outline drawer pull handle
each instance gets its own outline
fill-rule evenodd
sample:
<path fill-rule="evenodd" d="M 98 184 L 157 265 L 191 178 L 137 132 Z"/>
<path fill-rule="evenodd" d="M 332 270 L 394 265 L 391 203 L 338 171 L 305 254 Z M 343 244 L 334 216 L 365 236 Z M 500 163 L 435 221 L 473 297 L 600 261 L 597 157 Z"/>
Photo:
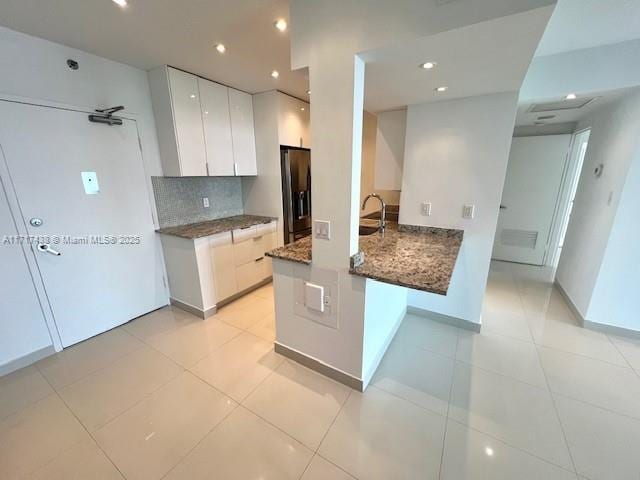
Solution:
<path fill-rule="evenodd" d="M 260 257 L 260 258 L 255 259 L 255 262 L 258 262 L 264 260 L 264 257 Z"/>

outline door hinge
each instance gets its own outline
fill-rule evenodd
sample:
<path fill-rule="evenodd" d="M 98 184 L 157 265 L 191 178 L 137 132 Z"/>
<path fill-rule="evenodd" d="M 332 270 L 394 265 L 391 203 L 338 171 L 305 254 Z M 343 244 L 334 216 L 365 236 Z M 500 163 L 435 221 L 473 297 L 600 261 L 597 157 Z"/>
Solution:
<path fill-rule="evenodd" d="M 210 176 L 210 173 L 208 161 L 205 165 L 206 165 L 206 170 L 207 176 Z"/>
<path fill-rule="evenodd" d="M 165 278 L 164 274 L 162 278 L 164 287 L 167 288 L 167 284 L 166 277 Z"/>
<path fill-rule="evenodd" d="M 142 144 L 140 136 L 138 134 L 138 143 L 140 151 L 143 152 Z"/>

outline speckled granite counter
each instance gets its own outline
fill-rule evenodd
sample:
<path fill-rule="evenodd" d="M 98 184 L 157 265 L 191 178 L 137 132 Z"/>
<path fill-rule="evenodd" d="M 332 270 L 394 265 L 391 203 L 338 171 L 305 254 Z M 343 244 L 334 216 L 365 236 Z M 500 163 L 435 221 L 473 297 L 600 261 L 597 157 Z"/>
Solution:
<path fill-rule="evenodd" d="M 298 263 L 307 264 L 311 264 L 312 238 L 310 235 L 292 243 L 288 244 L 265 254 L 270 257 L 282 259 Z"/>
<path fill-rule="evenodd" d="M 167 227 L 156 230 L 158 233 L 180 237 L 189 239 L 193 239 L 230 231 L 241 228 L 245 228 L 255 225 L 267 223 L 276 220 L 276 218 L 251 215 L 239 215 L 230 217 L 171 227 Z"/>
<path fill-rule="evenodd" d="M 363 262 L 350 268 L 350 273 L 388 283 L 442 295 L 446 295 L 463 237 L 463 231 L 459 230 L 401 225 L 397 226 L 390 224 L 383 237 L 377 233 L 367 236 L 361 236 L 359 242 L 360 250 L 363 255 Z M 272 257 L 307 264 L 311 264 L 311 238 L 307 237 L 296 242 L 277 249 L 267 254 Z"/>

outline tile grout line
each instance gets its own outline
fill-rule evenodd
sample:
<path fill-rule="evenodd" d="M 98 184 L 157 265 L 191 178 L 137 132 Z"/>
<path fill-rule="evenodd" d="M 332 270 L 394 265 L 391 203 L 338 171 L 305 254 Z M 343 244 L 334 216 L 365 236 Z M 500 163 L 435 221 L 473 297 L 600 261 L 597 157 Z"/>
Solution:
<path fill-rule="evenodd" d="M 453 369 L 451 374 L 450 385 L 447 404 L 447 408 L 445 418 L 445 422 L 442 443 L 442 448 L 438 473 L 438 479 L 441 479 L 446 445 L 446 440 L 448 428 L 449 416 L 451 404 L 452 394 L 455 377 L 456 363 L 457 359 L 454 359 Z M 459 348 L 460 332 L 457 332 L 456 341 L 455 357 L 457 357 L 458 349 Z"/>
<path fill-rule="evenodd" d="M 123 479 L 127 478 L 114 461 L 102 447 L 94 436 L 80 420 L 70 407 L 60 395 L 58 391 L 50 384 L 50 386 L 55 394 L 59 399 L 72 416 L 75 418 L 78 423 L 85 431 L 97 447 L 103 454 L 105 457 L 113 466 L 119 473 Z M 80 444 L 80 441 L 71 446 L 64 452 L 62 452 L 49 462 L 46 464 L 48 465 L 55 460 L 72 448 Z M 49 383 L 48 379 L 43 375 L 48 384 Z M 35 472 L 38 469 L 34 469 L 31 473 Z"/>
<path fill-rule="evenodd" d="M 348 394 L 338 410 L 332 421 L 322 437 L 311 458 L 307 466 L 300 477 L 301 480 L 308 469 L 314 457 L 317 455 L 333 465 L 340 470 L 346 473 L 355 479 L 356 477 L 331 461 L 321 456 L 318 452 L 321 446 L 338 417 L 341 412 L 353 393 L 353 389 L 349 388 Z"/>
<path fill-rule="evenodd" d="M 578 472 L 571 448 L 569 444 L 565 428 L 561 420 L 554 396 L 551 390 L 547 375 L 542 362 L 538 348 L 536 347 L 535 349 L 539 364 L 546 382 L 548 391 L 555 414 L 562 433 L 566 448 L 573 467 L 573 472 L 577 477 Z M 516 280 L 517 291 L 522 307 L 525 311 L 526 316 L 526 311 L 519 284 L 520 283 Z M 527 321 L 528 328 L 530 328 L 530 326 Z"/>
<path fill-rule="evenodd" d="M 615 349 L 625 361 L 631 370 L 636 373 L 637 376 L 640 377 L 640 372 L 637 371 L 629 361 L 627 358 L 616 344 L 611 338 L 609 334 L 605 334 L 605 335 L 611 343 Z"/>

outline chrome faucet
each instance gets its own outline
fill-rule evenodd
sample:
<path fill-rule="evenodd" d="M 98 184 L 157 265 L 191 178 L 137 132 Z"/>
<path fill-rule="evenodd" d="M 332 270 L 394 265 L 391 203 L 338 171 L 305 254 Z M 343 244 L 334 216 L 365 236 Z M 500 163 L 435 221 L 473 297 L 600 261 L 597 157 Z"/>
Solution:
<path fill-rule="evenodd" d="M 384 232 L 386 225 L 386 204 L 379 194 L 375 194 L 377 193 L 372 193 L 367 196 L 364 200 L 362 206 L 362 210 L 364 210 L 366 206 L 368 200 L 372 197 L 378 199 L 381 205 L 381 214 L 379 222 L 379 228 L 378 226 L 380 232 Z"/>

